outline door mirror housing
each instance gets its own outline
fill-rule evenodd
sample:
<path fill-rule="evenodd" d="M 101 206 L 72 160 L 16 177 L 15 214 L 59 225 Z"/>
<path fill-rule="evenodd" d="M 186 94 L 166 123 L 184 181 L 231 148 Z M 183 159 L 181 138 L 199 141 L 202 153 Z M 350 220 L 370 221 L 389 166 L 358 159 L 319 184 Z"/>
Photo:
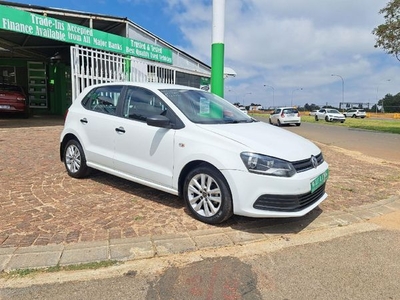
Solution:
<path fill-rule="evenodd" d="M 151 116 L 147 117 L 146 121 L 147 125 L 156 127 L 165 128 L 172 128 L 172 125 L 170 119 L 165 116 L 161 115 L 153 115 L 155 116 Z"/>

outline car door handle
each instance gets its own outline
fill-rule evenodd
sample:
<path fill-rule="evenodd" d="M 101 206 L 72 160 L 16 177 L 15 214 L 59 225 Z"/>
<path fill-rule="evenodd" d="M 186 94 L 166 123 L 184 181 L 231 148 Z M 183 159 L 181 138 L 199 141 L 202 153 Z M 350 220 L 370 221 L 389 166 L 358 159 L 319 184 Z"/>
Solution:
<path fill-rule="evenodd" d="M 88 122 L 86 118 L 84 118 L 79 120 L 81 121 L 79 122 L 87 124 Z"/>
<path fill-rule="evenodd" d="M 118 133 L 125 133 L 125 129 L 121 126 L 117 128 L 115 128 L 115 131 Z"/>

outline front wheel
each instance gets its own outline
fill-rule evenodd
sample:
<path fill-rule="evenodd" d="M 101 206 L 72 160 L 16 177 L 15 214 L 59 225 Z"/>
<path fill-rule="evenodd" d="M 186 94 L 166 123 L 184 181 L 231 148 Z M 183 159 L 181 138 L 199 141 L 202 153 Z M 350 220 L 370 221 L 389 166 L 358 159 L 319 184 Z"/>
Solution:
<path fill-rule="evenodd" d="M 184 182 L 183 195 L 186 205 L 189 210 L 195 218 L 205 223 L 212 224 L 218 224 L 223 222 L 232 216 L 233 212 L 232 201 L 232 197 L 227 182 L 221 173 L 217 170 L 204 164 L 189 172 Z"/>
<path fill-rule="evenodd" d="M 325 118 L 326 123 L 327 122 L 329 122 L 329 119 L 327 115 Z"/>
<path fill-rule="evenodd" d="M 316 115 L 315 117 L 315 121 L 319 121 L 318 117 Z"/>
<path fill-rule="evenodd" d="M 71 140 L 67 142 L 64 151 L 64 164 L 69 175 L 70 176 L 76 178 L 82 178 L 88 175 L 89 169 L 86 164 L 86 160 L 84 152 L 80 143 L 76 140 Z"/>

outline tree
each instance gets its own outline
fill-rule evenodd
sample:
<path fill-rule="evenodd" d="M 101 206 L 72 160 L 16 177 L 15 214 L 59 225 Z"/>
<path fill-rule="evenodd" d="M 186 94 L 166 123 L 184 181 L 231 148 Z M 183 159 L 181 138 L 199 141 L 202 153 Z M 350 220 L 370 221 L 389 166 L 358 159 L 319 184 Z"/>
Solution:
<path fill-rule="evenodd" d="M 376 42 L 374 46 L 376 48 L 382 48 L 386 52 L 396 57 L 400 62 L 400 0 L 392 0 L 388 2 L 387 6 L 379 11 L 379 13 L 384 15 L 385 23 L 373 29 L 372 33 L 376 36 Z"/>
<path fill-rule="evenodd" d="M 399 93 L 395 95 L 388 94 L 382 99 L 378 101 L 378 105 L 381 106 L 383 106 L 383 111 L 385 112 L 392 113 L 396 113 L 400 112 L 400 93 Z"/>

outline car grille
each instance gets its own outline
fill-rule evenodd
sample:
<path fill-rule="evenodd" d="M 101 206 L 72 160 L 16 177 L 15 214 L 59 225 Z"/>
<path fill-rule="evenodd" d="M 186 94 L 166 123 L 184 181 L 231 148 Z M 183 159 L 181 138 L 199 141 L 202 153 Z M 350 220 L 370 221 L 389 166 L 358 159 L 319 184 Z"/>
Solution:
<path fill-rule="evenodd" d="M 314 168 L 311 157 L 308 159 L 302 160 L 300 161 L 292 162 L 293 167 L 295 168 L 298 173 L 306 171 Z M 317 159 L 318 165 L 318 166 L 324 162 L 324 159 L 322 153 L 321 153 L 314 157 Z"/>
<path fill-rule="evenodd" d="M 313 193 L 310 192 L 305 194 L 299 195 L 263 195 L 259 197 L 256 201 L 253 206 L 256 209 L 272 211 L 283 212 L 295 212 L 300 211 L 313 204 L 319 200 L 325 193 L 325 184 L 320 187 Z"/>

